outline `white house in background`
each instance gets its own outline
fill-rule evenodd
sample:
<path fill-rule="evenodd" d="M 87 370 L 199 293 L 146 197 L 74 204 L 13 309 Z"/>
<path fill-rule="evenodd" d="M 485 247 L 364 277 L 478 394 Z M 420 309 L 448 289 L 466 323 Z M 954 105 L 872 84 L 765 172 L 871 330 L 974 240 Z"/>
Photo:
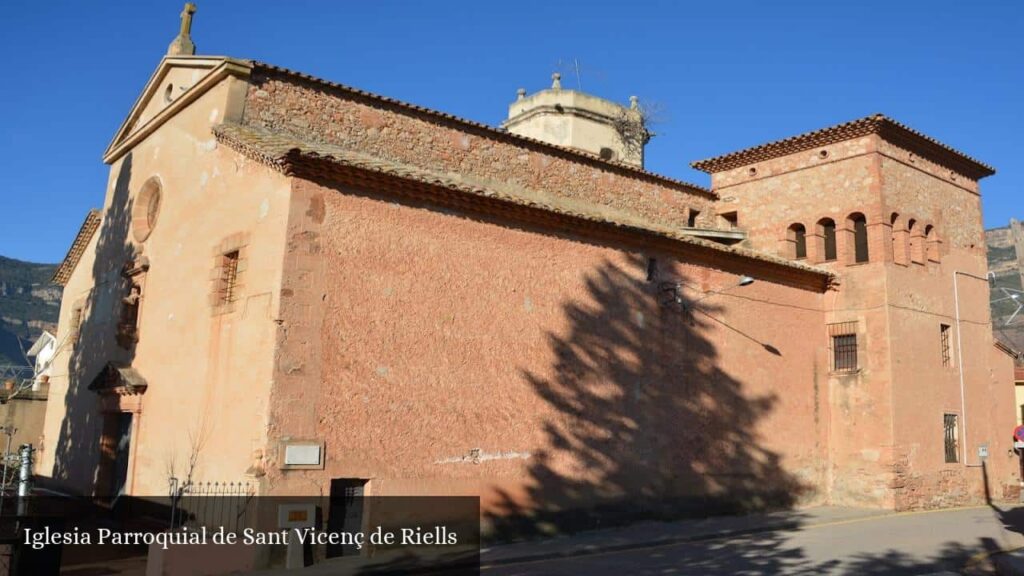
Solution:
<path fill-rule="evenodd" d="M 54 335 L 47 331 L 43 332 L 27 353 L 27 357 L 34 358 L 34 375 L 32 387 L 33 391 L 38 391 L 44 383 L 48 382 L 51 374 L 51 367 L 52 361 L 57 349 L 57 341 Z"/>

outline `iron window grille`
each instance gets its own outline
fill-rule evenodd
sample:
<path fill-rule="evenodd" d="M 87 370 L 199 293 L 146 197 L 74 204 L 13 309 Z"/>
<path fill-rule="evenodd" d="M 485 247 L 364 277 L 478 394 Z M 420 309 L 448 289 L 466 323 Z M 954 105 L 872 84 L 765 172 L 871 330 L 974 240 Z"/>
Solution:
<path fill-rule="evenodd" d="M 829 335 L 831 340 L 832 356 L 832 369 L 836 372 L 851 372 L 859 369 L 858 359 L 857 322 L 845 322 L 829 325 Z"/>
<path fill-rule="evenodd" d="M 951 366 L 952 362 L 950 340 L 950 325 L 940 324 L 940 340 L 942 364 L 944 366 Z"/>
<path fill-rule="evenodd" d="M 222 257 L 221 270 L 221 278 L 219 296 L 219 300 L 221 304 L 228 304 L 235 301 L 238 276 L 238 266 L 241 253 L 237 250 L 225 253 Z"/>
<path fill-rule="evenodd" d="M 958 463 L 958 416 L 955 414 L 944 414 L 944 441 L 945 463 Z"/>

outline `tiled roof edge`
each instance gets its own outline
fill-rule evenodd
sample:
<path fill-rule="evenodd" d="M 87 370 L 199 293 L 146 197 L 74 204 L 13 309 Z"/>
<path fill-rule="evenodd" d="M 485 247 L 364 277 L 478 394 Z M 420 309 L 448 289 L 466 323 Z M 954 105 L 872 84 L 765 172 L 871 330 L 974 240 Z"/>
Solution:
<path fill-rule="evenodd" d="M 288 175 L 295 175 L 295 164 L 303 159 L 341 164 L 351 168 L 370 171 L 434 186 L 439 186 L 468 194 L 502 201 L 559 215 L 626 230 L 631 229 L 702 249 L 782 267 L 795 272 L 816 275 L 822 279 L 824 287 L 835 285 L 835 276 L 829 271 L 762 252 L 736 246 L 726 246 L 654 225 L 610 220 L 600 215 L 567 210 L 530 199 L 515 197 L 500 191 L 436 174 L 423 169 L 410 167 L 348 151 L 336 146 L 300 142 L 289 136 L 280 135 L 258 128 L 231 123 L 215 126 L 214 134 L 219 142 Z M 274 146 L 260 142 L 262 138 L 279 140 Z"/>
<path fill-rule="evenodd" d="M 714 199 L 718 198 L 717 193 L 705 187 L 652 172 L 618 161 L 602 159 L 597 155 L 567 147 L 556 145 L 533 138 L 519 135 L 479 122 L 467 119 L 451 114 L 320 78 L 315 76 L 259 61 L 249 61 L 254 68 L 287 76 L 292 78 L 342 91 L 352 96 L 428 117 L 438 121 L 455 124 L 463 128 L 469 128 L 483 133 L 490 137 L 507 141 L 523 146 L 539 148 L 558 155 L 659 183 L 687 192 L 698 194 Z"/>
<path fill-rule="evenodd" d="M 693 168 L 709 173 L 718 172 L 777 157 L 869 134 L 877 134 L 902 146 L 909 148 L 938 163 L 963 172 L 965 176 L 978 179 L 995 174 L 995 169 L 935 139 L 881 114 L 876 114 L 847 122 L 691 163 Z"/>
<path fill-rule="evenodd" d="M 100 221 L 100 213 L 98 209 L 91 209 L 87 214 L 75 238 L 66 255 L 52 277 L 50 282 L 64 286 L 77 265 L 88 244 L 98 228 Z"/>

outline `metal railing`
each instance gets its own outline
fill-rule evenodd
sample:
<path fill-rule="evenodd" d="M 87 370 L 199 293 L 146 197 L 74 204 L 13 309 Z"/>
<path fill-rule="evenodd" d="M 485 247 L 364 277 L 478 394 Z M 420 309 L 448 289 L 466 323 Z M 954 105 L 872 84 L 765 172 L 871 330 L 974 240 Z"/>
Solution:
<path fill-rule="evenodd" d="M 256 493 L 256 485 L 250 481 L 228 482 L 203 482 L 181 481 L 173 476 L 170 480 L 170 528 L 174 529 L 183 527 L 217 529 L 222 527 L 229 532 L 240 533 L 248 524 L 253 512 L 253 499 Z"/>

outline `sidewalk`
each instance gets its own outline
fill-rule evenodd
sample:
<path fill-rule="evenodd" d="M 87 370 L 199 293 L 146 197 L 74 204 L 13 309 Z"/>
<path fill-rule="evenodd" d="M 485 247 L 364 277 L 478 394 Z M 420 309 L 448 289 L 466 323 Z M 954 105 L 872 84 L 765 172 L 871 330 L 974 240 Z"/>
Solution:
<path fill-rule="evenodd" d="M 547 539 L 492 546 L 481 551 L 481 566 L 485 568 L 526 562 L 583 556 L 614 551 L 650 548 L 671 544 L 715 539 L 778 530 L 794 530 L 803 527 L 837 524 L 868 518 L 889 516 L 894 514 L 885 510 L 839 507 L 818 507 L 808 509 L 739 516 L 723 516 L 672 522 L 646 522 L 618 528 L 585 532 Z"/>

